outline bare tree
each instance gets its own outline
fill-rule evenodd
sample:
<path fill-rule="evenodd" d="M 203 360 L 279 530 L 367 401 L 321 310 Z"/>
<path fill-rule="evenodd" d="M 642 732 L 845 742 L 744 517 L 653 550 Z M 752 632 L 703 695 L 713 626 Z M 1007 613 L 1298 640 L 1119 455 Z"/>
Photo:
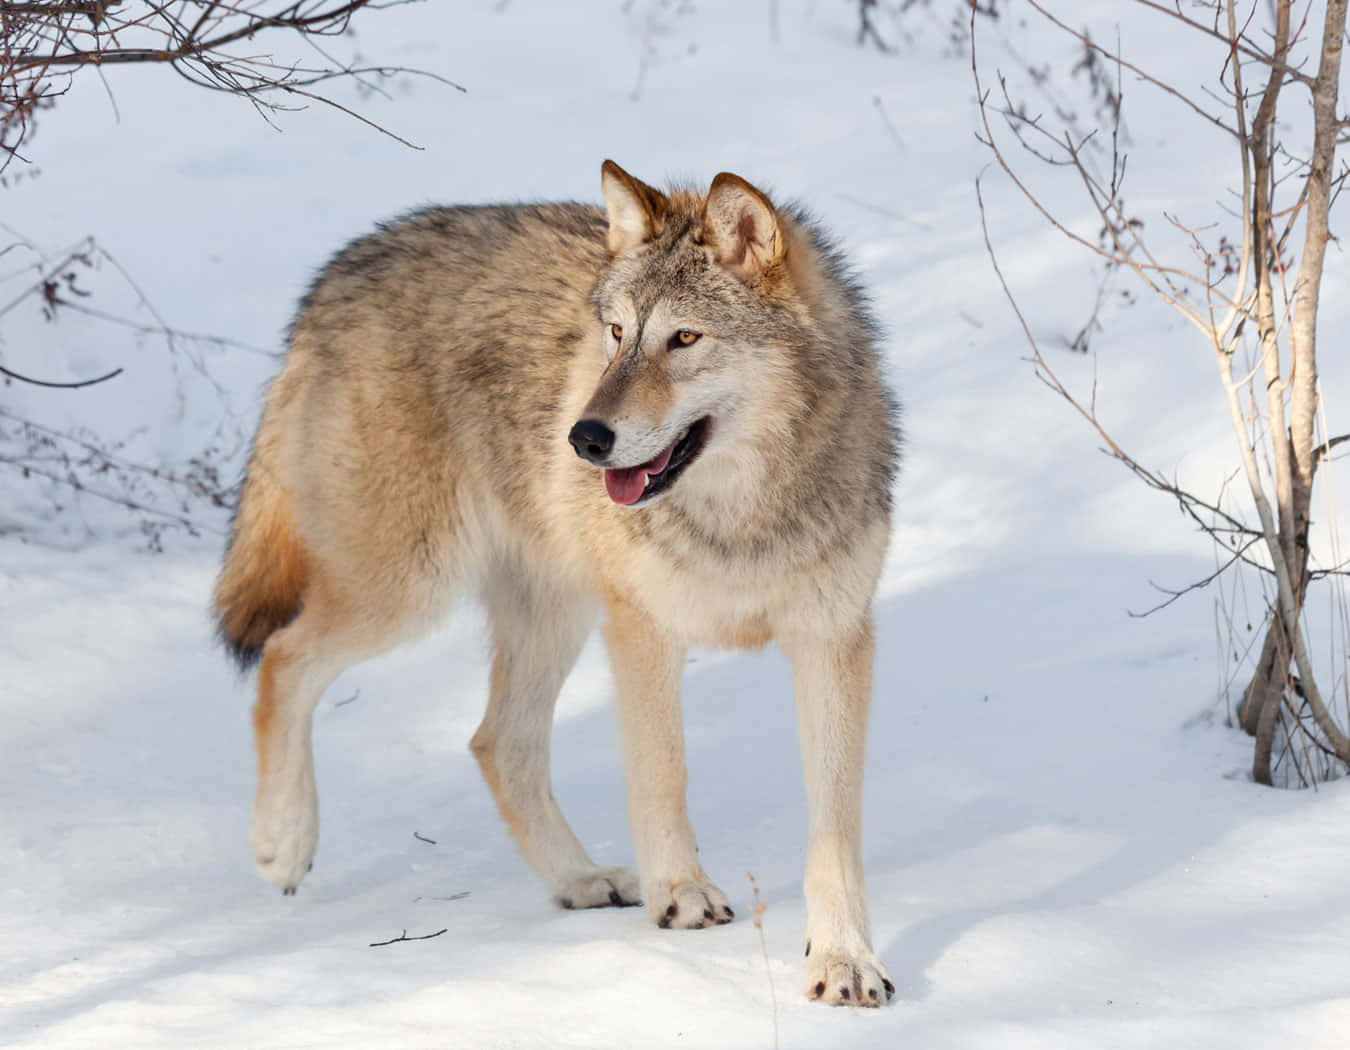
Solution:
<path fill-rule="evenodd" d="M 1130 274 L 1194 326 L 1213 356 L 1228 408 L 1250 507 L 1226 507 L 1223 481 L 1214 496 L 1201 497 L 1141 465 L 1107 432 L 1097 413 L 1095 393 L 1086 401 L 1063 385 L 1022 319 L 1038 375 L 1093 426 L 1110 453 L 1152 487 L 1169 494 L 1224 551 L 1218 572 L 1169 598 L 1210 582 L 1231 565 L 1251 565 L 1273 584 L 1263 645 L 1238 710 L 1240 723 L 1256 737 L 1253 776 L 1271 784 L 1274 743 L 1282 738 L 1302 781 L 1314 779 L 1310 761 L 1300 766 L 1295 740 L 1341 769 L 1350 764 L 1350 743 L 1317 683 L 1302 624 L 1310 581 L 1339 569 L 1313 570 L 1309 540 L 1315 473 L 1332 448 L 1350 435 L 1318 440 L 1317 316 L 1332 205 L 1348 173 L 1336 167 L 1336 149 L 1350 123 L 1336 115 L 1347 0 L 1326 0 L 1321 24 L 1287 0 L 1200 0 L 1188 6 L 1134 0 L 1168 31 L 1191 33 L 1197 43 L 1217 44 L 1216 90 L 1190 91 L 1068 25 L 1037 0 L 1027 2 L 1044 20 L 1071 37 L 1094 64 L 1109 63 L 1117 76 L 1108 174 L 1097 174 L 1100 137 L 1056 130 L 1015 103 L 1001 74 L 997 94 L 983 82 L 971 16 L 971 55 L 985 145 L 1020 192 L 1056 229 L 1113 267 Z M 1191 257 L 1180 261 L 1155 255 L 1139 220 L 1126 211 L 1122 195 L 1126 167 L 1117 132 L 1124 74 L 1168 96 L 1182 112 L 1224 132 L 1234 147 L 1234 181 L 1240 180 L 1240 239 L 1167 217 L 1189 244 Z M 1102 226 L 1098 241 L 1072 230 L 1020 170 L 1026 157 L 1074 172 Z M 1307 142 L 1289 143 L 1300 123 L 1286 101 L 1297 92 L 1312 108 Z M 1308 47 L 1315 53 L 1316 68 L 1300 57 Z"/>
<path fill-rule="evenodd" d="M 163 64 L 193 85 L 234 94 L 248 100 L 263 114 L 316 102 L 341 110 L 410 146 L 405 140 L 318 91 L 319 84 L 347 76 L 373 87 L 378 79 L 398 73 L 433 74 L 395 67 L 357 66 L 331 55 L 322 40 L 348 33 L 353 16 L 365 7 L 392 7 L 412 0 L 292 0 L 220 2 L 216 0 L 21 0 L 0 5 L 0 172 L 14 160 L 33 129 L 35 117 L 67 92 L 75 73 L 93 67 L 102 77 L 104 69 L 125 64 Z M 258 42 L 286 36 L 303 44 L 313 61 L 283 58 L 261 48 Z"/>
<path fill-rule="evenodd" d="M 129 64 L 165 66 L 191 85 L 245 98 L 264 119 L 314 103 L 333 107 L 408 146 L 413 144 L 323 93 L 324 86 L 341 77 L 355 82 L 363 92 L 383 93 L 382 81 L 401 73 L 427 77 L 462 91 L 459 85 L 428 71 L 366 64 L 336 56 L 332 39 L 349 35 L 355 15 L 417 1 L 407 0 L 0 0 L 0 184 L 22 169 L 37 121 L 69 90 L 76 75 L 91 70 L 107 84 L 105 70 Z M 19 310 L 36 310 L 50 323 L 67 314 L 84 315 L 163 344 L 174 377 L 190 374 L 216 391 L 220 400 L 215 429 L 206 444 L 174 465 L 142 461 L 113 439 L 80 426 L 28 414 L 0 402 L 0 463 L 50 490 L 52 512 L 65 512 L 84 495 L 131 511 L 150 548 L 159 549 L 165 529 L 212 530 L 198 514 L 233 503 L 233 486 L 221 477 L 239 424 L 207 359 L 220 350 L 267 353 L 226 338 L 183 331 L 167 322 L 116 258 L 91 235 L 69 249 L 49 255 L 20 233 L 0 225 L 8 243 L 0 243 L 0 253 L 30 260 L 17 266 L 9 259 L 0 304 L 0 324 L 12 323 Z M 119 379 L 121 368 L 65 382 L 0 361 L 0 392 L 14 383 L 75 390 Z M 135 301 L 131 312 L 108 309 L 83 282 L 98 271 L 113 275 Z"/>

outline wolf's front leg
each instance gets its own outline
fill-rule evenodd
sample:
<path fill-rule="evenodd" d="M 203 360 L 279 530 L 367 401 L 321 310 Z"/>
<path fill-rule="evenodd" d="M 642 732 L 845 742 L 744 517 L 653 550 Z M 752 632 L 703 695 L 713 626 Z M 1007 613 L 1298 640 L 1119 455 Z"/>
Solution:
<path fill-rule="evenodd" d="M 730 922 L 734 914 L 724 894 L 710 881 L 699 863 L 695 839 L 686 808 L 687 773 L 685 765 L 680 686 L 685 651 L 640 610 L 619 598 L 611 598 L 607 605 L 605 633 L 617 686 L 619 715 L 628 787 L 628 806 L 643 895 L 649 917 L 663 928 L 697 928 Z"/>
<path fill-rule="evenodd" d="M 799 725 L 810 820 L 804 895 L 808 911 L 804 989 L 807 996 L 835 1005 L 877 1006 L 889 1000 L 895 989 L 886 970 L 872 950 L 861 856 L 861 806 L 865 741 L 872 682 L 873 639 L 870 616 L 836 637 L 798 636 L 782 640 L 793 661 Z"/>
<path fill-rule="evenodd" d="M 641 897 L 637 879 L 627 868 L 595 866 L 564 817 L 552 792 L 549 755 L 553 713 L 558 693 L 594 623 L 594 609 L 589 602 L 549 588 L 536 579 L 521 575 L 490 580 L 483 593 L 492 624 L 495 652 L 488 709 L 470 744 L 499 809 L 525 860 L 545 881 L 555 902 L 568 909 L 636 905 Z"/>

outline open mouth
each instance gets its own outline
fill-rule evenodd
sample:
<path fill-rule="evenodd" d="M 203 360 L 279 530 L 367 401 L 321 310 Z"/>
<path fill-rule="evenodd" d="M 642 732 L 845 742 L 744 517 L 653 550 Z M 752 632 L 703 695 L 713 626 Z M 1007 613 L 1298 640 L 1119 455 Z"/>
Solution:
<path fill-rule="evenodd" d="M 669 446 L 651 460 L 638 466 L 620 469 L 609 468 L 604 471 L 607 492 L 614 502 L 628 506 L 638 505 L 667 490 L 675 480 L 703 449 L 710 418 L 705 416 L 693 423 Z"/>

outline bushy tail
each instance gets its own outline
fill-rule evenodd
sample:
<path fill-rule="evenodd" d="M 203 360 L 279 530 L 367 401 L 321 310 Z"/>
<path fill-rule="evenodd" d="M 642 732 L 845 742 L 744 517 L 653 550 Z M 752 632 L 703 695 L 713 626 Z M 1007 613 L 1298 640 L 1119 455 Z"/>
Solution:
<path fill-rule="evenodd" d="M 284 491 L 278 483 L 262 435 L 254 450 L 237 509 L 225 561 L 215 589 L 213 606 L 219 635 L 242 671 L 257 662 L 268 636 L 291 622 L 300 613 L 302 596 L 311 570 L 310 558 L 297 533 Z"/>

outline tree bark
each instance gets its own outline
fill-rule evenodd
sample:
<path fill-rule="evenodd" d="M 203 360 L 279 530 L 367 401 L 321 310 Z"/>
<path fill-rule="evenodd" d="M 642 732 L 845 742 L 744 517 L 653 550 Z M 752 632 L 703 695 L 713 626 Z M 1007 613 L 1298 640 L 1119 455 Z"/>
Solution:
<path fill-rule="evenodd" d="M 1270 764 L 1274 727 L 1289 681 L 1289 667 L 1309 579 L 1309 532 L 1312 490 L 1317 463 L 1315 432 L 1317 404 L 1316 323 L 1328 233 L 1332 173 L 1338 128 L 1336 113 L 1347 0 L 1329 0 L 1324 23 L 1319 70 L 1311 86 L 1314 118 L 1314 144 L 1308 172 L 1304 243 L 1296 282 L 1290 331 L 1291 365 L 1287 381 L 1280 377 L 1270 268 L 1279 261 L 1273 257 L 1269 178 L 1274 146 L 1268 130 L 1274 107 L 1266 111 L 1278 76 L 1273 68 L 1248 144 L 1256 173 L 1251 214 L 1257 246 L 1258 316 L 1277 478 L 1276 492 L 1279 511 L 1279 551 L 1283 556 L 1293 602 L 1276 604 L 1258 662 L 1239 709 L 1240 724 L 1257 737 L 1252 774 L 1258 782 L 1271 783 Z M 1314 682 L 1305 691 L 1314 719 L 1344 760 L 1344 738 L 1321 702 Z M 1280 67 L 1287 61 L 1290 0 L 1279 0 L 1274 55 Z M 1287 432 L 1284 398 L 1289 391 Z"/>

